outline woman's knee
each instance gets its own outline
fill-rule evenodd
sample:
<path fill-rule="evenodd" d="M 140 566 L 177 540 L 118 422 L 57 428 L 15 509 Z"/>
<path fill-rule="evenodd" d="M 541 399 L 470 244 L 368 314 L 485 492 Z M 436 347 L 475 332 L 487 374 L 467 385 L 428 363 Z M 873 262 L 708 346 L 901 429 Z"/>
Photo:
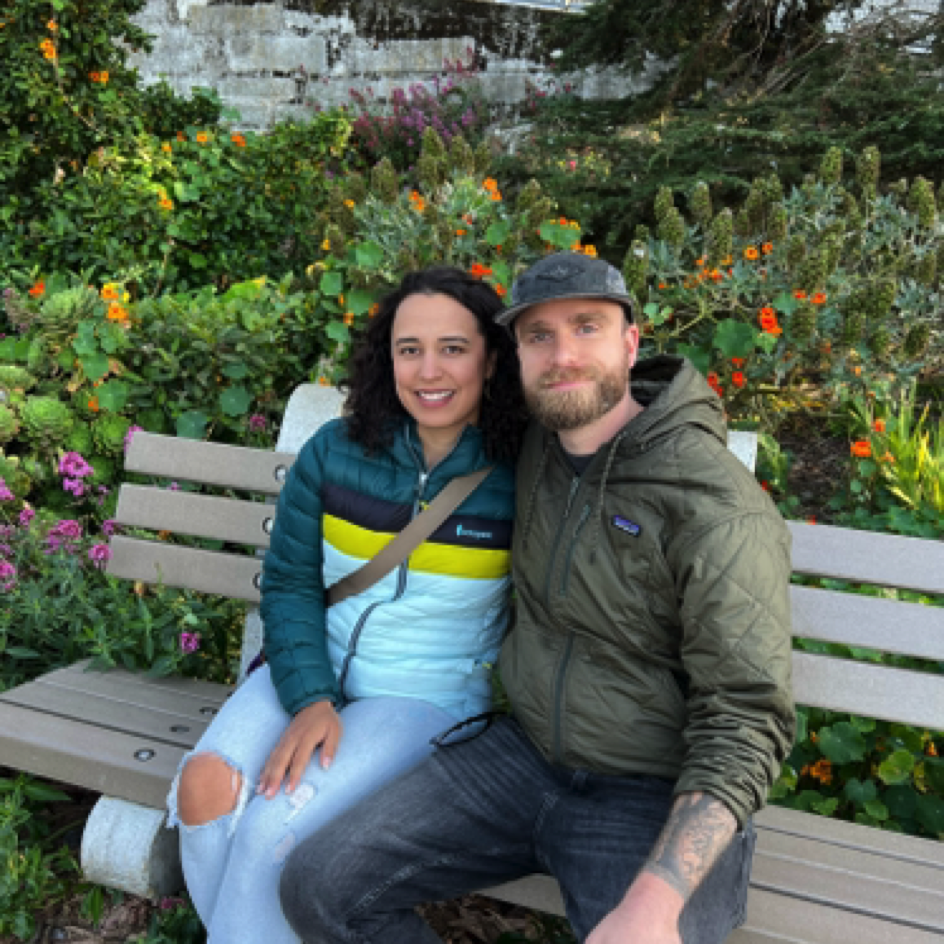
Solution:
<path fill-rule="evenodd" d="M 242 786 L 242 775 L 218 755 L 206 753 L 195 755 L 186 763 L 181 773 L 177 794 L 178 816 L 183 824 L 189 826 L 201 825 L 236 811 Z"/>

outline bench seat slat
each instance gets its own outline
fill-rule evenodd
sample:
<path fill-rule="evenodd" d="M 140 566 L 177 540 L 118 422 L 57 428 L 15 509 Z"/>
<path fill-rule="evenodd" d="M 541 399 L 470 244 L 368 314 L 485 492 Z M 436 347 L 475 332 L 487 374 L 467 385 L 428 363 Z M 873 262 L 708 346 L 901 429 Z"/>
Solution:
<path fill-rule="evenodd" d="M 138 431 L 133 437 L 125 459 L 125 470 L 137 473 L 275 495 L 279 493 L 284 482 L 284 475 L 297 458 L 291 453 L 272 452 L 256 448 L 226 445 Z"/>
<path fill-rule="evenodd" d="M 106 567 L 108 574 L 118 577 L 221 595 L 256 603 L 261 599 L 254 581 L 258 579 L 262 569 L 262 559 L 245 555 L 230 554 L 172 545 L 115 535 L 110 539 L 113 555 Z"/>
<path fill-rule="evenodd" d="M 0 763 L 35 775 L 76 785 L 92 791 L 142 804 L 156 809 L 163 808 L 169 785 L 186 750 L 181 747 L 160 744 L 148 739 L 104 729 L 78 720 L 61 718 L 0 701 Z M 135 753 L 142 750 L 154 751 L 154 755 L 144 762 L 135 759 Z"/>
<path fill-rule="evenodd" d="M 154 707 L 146 707 L 96 693 L 79 691 L 38 683 L 18 687 L 9 697 L 0 696 L 0 701 L 59 718 L 76 719 L 115 732 L 134 735 L 149 740 L 190 749 L 206 728 L 212 716 L 197 718 Z"/>
<path fill-rule="evenodd" d="M 913 865 L 909 866 L 877 856 L 868 856 L 809 840 L 788 840 L 783 834 L 767 833 L 761 835 L 753 864 L 751 879 L 752 887 L 765 889 L 875 917 L 944 934 L 944 893 L 939 870 Z"/>
<path fill-rule="evenodd" d="M 817 707 L 937 730 L 944 719 L 944 687 L 941 676 L 883 665 L 877 665 L 795 651 L 793 655 L 793 690 L 796 704 Z"/>
<path fill-rule="evenodd" d="M 799 901 L 794 897 L 755 887 L 749 892 L 745 926 L 728 937 L 726 944 L 754 944 L 758 940 L 778 940 L 802 942 L 806 944 L 908 944 L 940 944 L 941 938 L 938 932 L 900 925 L 892 925 L 880 919 L 811 901 Z"/>
<path fill-rule="evenodd" d="M 215 539 L 266 548 L 269 544 L 269 533 L 266 529 L 274 521 L 275 505 L 133 485 L 124 485 L 120 491 L 115 521 L 123 525 Z"/>
<path fill-rule="evenodd" d="M 792 563 L 794 572 L 815 576 L 827 577 L 944 595 L 944 542 L 836 527 L 787 521 L 792 537 Z"/>
<path fill-rule="evenodd" d="M 941 871 L 940 887 L 944 890 L 944 843 L 930 839 L 916 837 L 789 809 L 781 806 L 768 805 L 755 816 L 755 825 L 765 833 L 779 832 L 805 839 L 809 838 L 855 852 L 881 855 L 889 859 L 929 866 Z"/>
<path fill-rule="evenodd" d="M 103 670 L 89 670 L 91 660 L 86 659 L 48 673 L 41 677 L 45 681 L 77 687 L 94 685 L 101 679 L 105 691 L 114 692 L 116 684 L 130 683 L 138 693 L 153 689 L 159 693 L 158 697 L 171 692 L 199 703 L 219 706 L 233 693 L 234 686 L 201 679 L 182 676 L 151 676 L 118 668 Z M 180 710 L 190 710 L 179 703 Z M 142 694 L 134 696 L 139 699 L 146 697 Z M 90 687 L 86 690 L 97 690 Z"/>
<path fill-rule="evenodd" d="M 795 636 L 935 660 L 944 660 L 944 607 L 933 607 L 888 599 L 791 585 L 792 631 Z"/>

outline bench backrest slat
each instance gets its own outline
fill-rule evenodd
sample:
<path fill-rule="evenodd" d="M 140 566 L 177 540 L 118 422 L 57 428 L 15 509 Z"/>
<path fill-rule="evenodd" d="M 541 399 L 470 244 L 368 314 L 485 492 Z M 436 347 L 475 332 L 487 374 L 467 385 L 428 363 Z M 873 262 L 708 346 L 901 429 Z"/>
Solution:
<path fill-rule="evenodd" d="M 944 661 L 944 607 L 932 607 L 889 599 L 797 586 L 791 586 L 791 605 L 794 636 L 934 660 Z"/>
<path fill-rule="evenodd" d="M 176 480 L 183 480 L 273 495 L 280 493 L 287 471 L 296 460 L 294 454 L 212 443 L 138 431 L 133 437 L 124 463 L 127 471 Z"/>
<path fill-rule="evenodd" d="M 788 525 L 793 537 L 792 562 L 795 573 L 846 580 L 944 595 L 944 542 L 790 521 Z"/>
<path fill-rule="evenodd" d="M 256 583 L 261 578 L 262 558 L 160 544 L 155 542 L 115 535 L 110 540 L 113 555 L 106 568 L 107 572 L 116 577 L 222 595 L 255 603 L 259 603 L 260 595 Z"/>
<path fill-rule="evenodd" d="M 269 536 L 275 513 L 275 506 L 271 504 L 208 496 L 145 486 L 127 484 L 121 487 L 115 520 L 122 525 L 216 539 L 264 548 L 269 546 Z"/>
<path fill-rule="evenodd" d="M 797 704 L 812 706 L 936 730 L 940 729 L 944 713 L 944 679 L 939 675 L 794 651 L 793 656 L 793 688 Z"/>

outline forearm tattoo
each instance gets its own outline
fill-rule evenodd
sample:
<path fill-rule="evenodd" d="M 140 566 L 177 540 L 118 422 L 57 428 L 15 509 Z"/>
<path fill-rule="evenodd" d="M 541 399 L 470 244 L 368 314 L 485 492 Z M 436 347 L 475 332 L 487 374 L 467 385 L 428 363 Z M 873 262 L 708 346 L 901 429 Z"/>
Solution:
<path fill-rule="evenodd" d="M 737 824 L 734 816 L 724 804 L 710 795 L 702 793 L 680 794 L 673 807 L 666 823 L 643 869 L 659 876 L 679 892 L 686 901 L 736 834 Z"/>

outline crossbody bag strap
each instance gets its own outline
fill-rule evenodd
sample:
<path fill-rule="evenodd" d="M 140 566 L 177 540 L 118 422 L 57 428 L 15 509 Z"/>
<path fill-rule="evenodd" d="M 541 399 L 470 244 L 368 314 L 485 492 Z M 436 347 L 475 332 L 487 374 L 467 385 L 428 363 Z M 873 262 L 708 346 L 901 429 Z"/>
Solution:
<path fill-rule="evenodd" d="M 372 559 L 328 588 L 325 593 L 325 606 L 329 607 L 352 595 L 365 591 L 397 567 L 445 521 L 450 515 L 489 475 L 493 467 L 489 466 L 470 474 L 452 479 L 436 498 L 422 513 L 413 518 L 407 526 Z"/>

